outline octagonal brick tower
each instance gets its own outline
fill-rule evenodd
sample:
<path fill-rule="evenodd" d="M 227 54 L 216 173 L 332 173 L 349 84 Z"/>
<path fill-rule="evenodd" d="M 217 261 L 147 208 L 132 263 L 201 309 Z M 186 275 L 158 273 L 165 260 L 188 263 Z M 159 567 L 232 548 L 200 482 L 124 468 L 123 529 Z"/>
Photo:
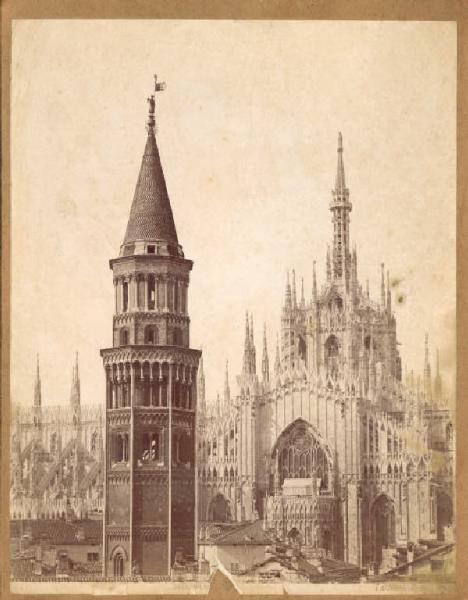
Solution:
<path fill-rule="evenodd" d="M 185 258 L 178 239 L 155 136 L 155 95 L 149 97 L 149 113 L 146 144 L 124 240 L 118 257 L 110 260 L 115 290 L 115 311 L 113 319 L 113 346 L 101 351 L 106 375 L 106 429 L 105 500 L 103 538 L 103 575 L 118 578 L 133 575 L 169 575 L 176 551 L 190 557 L 196 555 L 196 486 L 195 477 L 196 385 L 198 364 L 201 352 L 190 348 L 187 294 L 192 261 Z M 156 92 L 164 88 L 156 82 Z"/>

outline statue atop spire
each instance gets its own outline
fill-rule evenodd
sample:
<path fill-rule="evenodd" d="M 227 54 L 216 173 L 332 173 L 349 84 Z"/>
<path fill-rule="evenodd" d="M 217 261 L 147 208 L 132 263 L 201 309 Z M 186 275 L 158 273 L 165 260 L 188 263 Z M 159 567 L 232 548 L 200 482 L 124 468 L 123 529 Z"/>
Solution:
<path fill-rule="evenodd" d="M 149 106 L 148 117 L 147 125 L 148 133 L 154 132 L 155 126 L 155 96 L 153 93 L 147 100 Z M 158 82 L 156 73 L 154 75 L 154 91 L 159 92 L 164 90 L 166 86 L 165 82 Z"/>

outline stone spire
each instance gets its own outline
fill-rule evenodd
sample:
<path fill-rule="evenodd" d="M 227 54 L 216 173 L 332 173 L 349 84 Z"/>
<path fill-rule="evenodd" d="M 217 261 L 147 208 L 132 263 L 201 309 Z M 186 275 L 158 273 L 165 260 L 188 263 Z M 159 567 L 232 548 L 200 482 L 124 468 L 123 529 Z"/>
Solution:
<path fill-rule="evenodd" d="M 343 141 L 341 132 L 338 132 L 338 140 L 337 151 L 338 155 L 337 160 L 337 169 L 335 181 L 335 192 L 343 192 L 346 190 L 345 179 L 345 173 L 343 159 Z"/>
<path fill-rule="evenodd" d="M 251 315 L 249 320 L 248 310 L 246 312 L 246 324 L 245 335 L 244 350 L 243 369 L 243 373 L 248 374 L 256 374 L 256 352 L 254 343 L 253 326 L 253 316 Z"/>
<path fill-rule="evenodd" d="M 330 211 L 332 212 L 333 232 L 333 279 L 343 282 L 346 289 L 348 289 L 350 275 L 351 259 L 349 248 L 349 214 L 352 209 L 352 205 L 349 201 L 349 190 L 346 188 L 343 158 L 343 141 L 341 131 L 338 135 L 337 160 L 337 169 L 335 181 L 335 187 L 332 193 L 332 200 L 330 204 Z"/>
<path fill-rule="evenodd" d="M 437 347 L 436 354 L 436 372 L 434 380 L 434 400 L 438 403 L 440 403 L 442 399 L 442 380 L 440 372 L 439 355 L 439 350 Z"/>
<path fill-rule="evenodd" d="M 230 402 L 230 395 L 229 376 L 228 365 L 228 361 L 226 360 L 225 372 L 224 391 L 224 400 L 226 403 Z"/>
<path fill-rule="evenodd" d="M 289 269 L 287 272 L 286 284 L 285 293 L 285 303 L 284 308 L 288 310 L 291 309 L 292 306 L 291 289 L 289 277 Z"/>
<path fill-rule="evenodd" d="M 313 301 L 316 302 L 317 298 L 317 289 L 316 270 L 316 262 L 314 259 L 313 264 L 313 286 L 312 293 Z"/>
<path fill-rule="evenodd" d="M 253 316 L 251 312 L 250 319 L 250 335 L 251 357 L 251 371 L 254 375 L 256 372 L 256 350 L 254 340 Z"/>
<path fill-rule="evenodd" d="M 39 356 L 37 353 L 36 372 L 36 376 L 34 390 L 34 406 L 37 407 L 41 407 L 42 400 L 41 393 L 41 382 L 40 373 L 39 360 Z"/>
<path fill-rule="evenodd" d="M 70 403 L 72 407 L 80 406 L 80 383 L 79 372 L 78 355 L 77 351 L 75 357 L 75 362 L 72 371 L 72 383 L 70 397 Z"/>
<path fill-rule="evenodd" d="M 301 278 L 301 293 L 300 306 L 303 307 L 305 306 L 304 286 L 304 280 L 302 276 Z"/>
<path fill-rule="evenodd" d="M 248 311 L 246 311 L 245 330 L 244 350 L 243 365 L 243 373 L 250 373 L 251 360 L 250 359 L 250 335 L 249 318 Z"/>
<path fill-rule="evenodd" d="M 431 402 L 432 400 L 432 385 L 431 368 L 429 358 L 429 351 L 428 332 L 425 335 L 425 348 L 424 371 L 424 390 L 426 401 Z"/>
<path fill-rule="evenodd" d="M 263 383 L 269 383 L 269 361 L 267 344 L 266 329 L 266 324 L 264 324 L 263 335 L 263 344 L 262 367 L 262 373 Z"/>
<path fill-rule="evenodd" d="M 386 305 L 385 282 L 385 277 L 384 275 L 385 267 L 384 263 L 381 263 L 381 305 L 382 309 L 385 309 Z"/>
<path fill-rule="evenodd" d="M 293 268 L 292 273 L 292 302 L 293 308 L 296 308 L 297 306 L 296 284 L 295 270 Z"/>
<path fill-rule="evenodd" d="M 121 254 L 145 253 L 144 242 L 152 242 L 158 249 L 158 254 L 181 255 L 177 234 L 155 135 L 155 95 L 148 97 L 149 111 L 147 123 L 147 138 L 139 175 L 135 191 L 123 244 Z M 157 92 L 163 90 L 165 85 L 156 81 L 155 88 Z M 138 244 L 144 244 L 139 252 L 137 248 Z"/>
<path fill-rule="evenodd" d="M 392 312 L 392 303 L 391 290 L 390 283 L 389 272 L 387 269 L 387 311 L 389 316 L 391 316 Z"/>

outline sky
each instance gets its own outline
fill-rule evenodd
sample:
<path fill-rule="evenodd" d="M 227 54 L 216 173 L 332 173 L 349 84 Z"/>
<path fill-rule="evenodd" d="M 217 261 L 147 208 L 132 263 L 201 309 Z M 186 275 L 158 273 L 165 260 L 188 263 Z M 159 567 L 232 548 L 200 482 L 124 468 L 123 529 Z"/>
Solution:
<path fill-rule="evenodd" d="M 452 382 L 455 365 L 456 23 L 431 22 L 223 21 L 36 21 L 14 21 L 12 69 L 12 184 L 11 207 L 12 257 L 11 388 L 13 401 L 29 406 L 33 400 L 36 353 L 40 356 L 43 404 L 66 404 L 69 400 L 74 354 L 79 351 L 82 403 L 102 403 L 105 397 L 104 374 L 99 349 L 111 346 L 114 289 L 108 260 L 119 255 L 146 139 L 147 96 L 152 92 L 154 72 L 168 85 L 157 98 L 157 138 L 180 243 L 194 263 L 189 293 L 192 347 L 203 349 L 208 399 L 222 391 L 225 363 L 228 359 L 232 391 L 242 362 L 245 310 L 253 312 L 257 358 L 261 355 L 262 329 L 265 322 L 272 365 L 287 272 L 295 267 L 297 282 L 303 275 L 306 297 L 311 297 L 313 260 L 317 261 L 318 286 L 324 281 L 326 245 L 332 241 L 329 205 L 335 175 L 337 132 L 343 132 L 346 178 L 352 204 L 351 238 L 358 248 L 358 276 L 363 286 L 369 277 L 371 295 L 379 299 L 381 261 L 389 269 L 402 303 L 394 302 L 403 365 L 420 373 L 423 365 L 425 331 L 429 334 L 432 363 L 438 346 L 443 377 Z"/>

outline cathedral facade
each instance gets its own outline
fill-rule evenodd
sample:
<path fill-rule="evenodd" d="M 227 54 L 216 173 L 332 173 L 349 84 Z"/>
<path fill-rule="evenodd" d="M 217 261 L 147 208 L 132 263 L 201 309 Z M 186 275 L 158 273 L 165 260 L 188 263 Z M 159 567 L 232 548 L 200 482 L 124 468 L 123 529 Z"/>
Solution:
<path fill-rule="evenodd" d="M 208 404 L 205 399 L 205 380 L 201 369 L 199 375 L 199 513 L 200 523 L 261 520 L 279 540 L 300 539 L 302 546 L 359 566 L 382 565 L 391 551 L 427 540 L 444 539 L 452 524 L 453 446 L 453 415 L 444 402 L 439 369 L 433 379 L 426 345 L 423 378 L 403 377 L 389 275 L 382 264 L 380 296 L 375 300 L 359 282 L 357 248 L 351 250 L 350 217 L 352 207 L 345 181 L 342 136 L 338 140 L 337 174 L 329 207 L 332 216 L 333 240 L 326 257 L 326 281 L 318 285 L 314 261 L 312 298 L 305 300 L 303 287 L 298 297 L 294 271 L 287 281 L 281 319 L 281 333 L 271 371 L 264 329 L 261 373 L 257 373 L 252 316 L 246 316 L 243 368 L 237 379 L 237 393 L 231 398 L 227 369 L 224 396 Z"/>
<path fill-rule="evenodd" d="M 78 357 L 72 371 L 72 383 L 69 405 L 59 406 L 43 405 L 39 364 L 37 365 L 33 407 L 12 406 L 10 513 L 10 519 L 66 519 L 101 518 L 103 505 L 103 412 L 100 406 L 81 405 Z"/>

